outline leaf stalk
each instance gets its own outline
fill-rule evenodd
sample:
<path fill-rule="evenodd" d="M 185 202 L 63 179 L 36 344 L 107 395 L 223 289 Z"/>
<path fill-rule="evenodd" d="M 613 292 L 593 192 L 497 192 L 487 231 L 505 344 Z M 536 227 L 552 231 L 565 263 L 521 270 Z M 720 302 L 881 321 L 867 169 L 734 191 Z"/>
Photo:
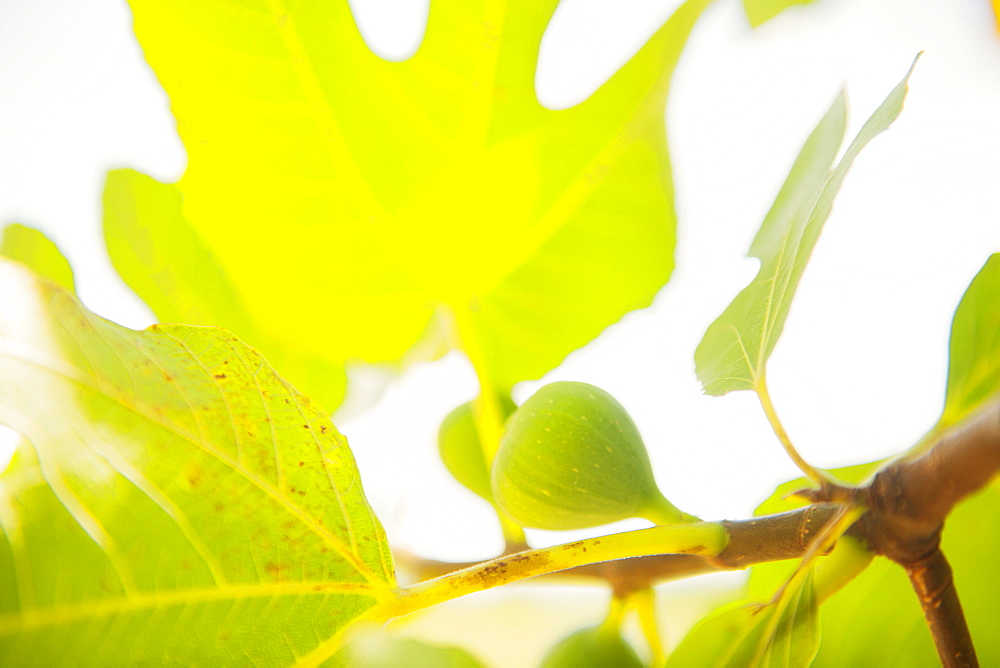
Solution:
<path fill-rule="evenodd" d="M 830 482 L 822 471 L 808 463 L 799 453 L 791 441 L 778 416 L 769 394 L 764 374 L 758 376 L 754 386 L 755 391 L 770 425 L 789 457 L 804 474 L 822 487 L 826 487 Z"/>

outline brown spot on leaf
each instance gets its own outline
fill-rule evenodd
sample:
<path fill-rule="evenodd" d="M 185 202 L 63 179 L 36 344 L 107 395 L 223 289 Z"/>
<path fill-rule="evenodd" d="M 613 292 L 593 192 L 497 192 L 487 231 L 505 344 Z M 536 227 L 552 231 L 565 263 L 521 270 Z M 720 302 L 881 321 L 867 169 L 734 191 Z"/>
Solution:
<path fill-rule="evenodd" d="M 203 475 L 203 471 L 196 463 L 190 463 L 185 466 L 182 474 L 184 479 L 191 488 L 197 488 L 201 483 Z"/>
<path fill-rule="evenodd" d="M 226 374 L 225 374 L 219 373 L 221 374 L 215 374 L 214 377 L 216 379 L 223 379 L 227 378 Z"/>

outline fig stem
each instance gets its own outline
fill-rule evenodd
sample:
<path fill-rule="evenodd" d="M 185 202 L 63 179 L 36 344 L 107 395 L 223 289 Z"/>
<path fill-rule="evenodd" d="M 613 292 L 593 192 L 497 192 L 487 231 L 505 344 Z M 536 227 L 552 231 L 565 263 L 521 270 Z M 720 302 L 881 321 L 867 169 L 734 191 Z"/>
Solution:
<path fill-rule="evenodd" d="M 615 636 L 620 635 L 621 626 L 626 609 L 626 605 L 624 600 L 618 596 L 612 595 L 609 605 L 609 609 L 605 619 L 600 626 L 600 632 Z"/>
<path fill-rule="evenodd" d="M 632 557 L 663 554 L 688 554 L 712 557 L 719 555 L 728 543 L 729 536 L 725 525 L 720 522 L 701 522 L 697 523 L 668 525 L 601 536 L 549 547 L 535 549 L 501 557 L 410 586 L 397 589 L 395 597 L 376 605 L 378 616 L 382 619 L 404 615 L 462 596 L 538 576 L 569 569 L 577 566 Z"/>
<path fill-rule="evenodd" d="M 454 326 L 458 345 L 466 355 L 473 367 L 480 386 L 480 393 L 474 401 L 473 415 L 487 469 L 491 467 L 500 443 L 504 419 L 495 387 L 487 361 L 475 332 L 472 307 L 461 308 L 457 306 L 453 308 Z M 504 514 L 494 502 L 491 504 L 495 510 L 506 546 L 527 545 L 527 540 L 523 529 Z"/>
<path fill-rule="evenodd" d="M 697 522 L 701 522 L 701 519 L 682 511 L 675 506 L 661 493 L 657 489 L 657 498 L 650 504 L 646 510 L 637 515 L 652 522 L 657 525 L 665 525 Z"/>
<path fill-rule="evenodd" d="M 664 645 L 657 621 L 656 608 L 656 592 L 652 587 L 632 593 L 627 602 L 637 613 L 641 629 L 651 652 L 650 665 L 658 667 L 664 664 L 666 656 Z"/>

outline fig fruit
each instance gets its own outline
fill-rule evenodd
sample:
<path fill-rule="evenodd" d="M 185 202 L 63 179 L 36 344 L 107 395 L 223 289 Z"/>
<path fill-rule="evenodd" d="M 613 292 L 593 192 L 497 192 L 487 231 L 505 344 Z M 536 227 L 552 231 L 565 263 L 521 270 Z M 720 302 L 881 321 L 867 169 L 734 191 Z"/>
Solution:
<path fill-rule="evenodd" d="M 696 519 L 682 513 L 663 496 L 656 485 L 645 446 L 637 428 L 623 407 L 605 391 L 582 382 L 557 382 L 542 387 L 509 417 L 499 449 L 493 463 L 491 477 L 493 497 L 500 508 L 522 527 L 555 530 L 588 528 L 632 517 L 644 517 L 660 525 Z"/>
<path fill-rule="evenodd" d="M 541 668 L 641 668 L 644 664 L 630 645 L 622 638 L 617 629 L 598 626 L 581 629 L 567 636 L 550 649 L 541 662 Z"/>
<path fill-rule="evenodd" d="M 477 495 L 492 503 L 492 498 L 489 469 L 476 425 L 473 402 L 470 401 L 459 406 L 449 413 L 442 422 L 438 432 L 438 446 L 440 458 L 447 469 L 458 482 Z M 504 396 L 500 398 L 500 410 L 504 419 L 514 411 L 516 406 L 509 397 Z"/>

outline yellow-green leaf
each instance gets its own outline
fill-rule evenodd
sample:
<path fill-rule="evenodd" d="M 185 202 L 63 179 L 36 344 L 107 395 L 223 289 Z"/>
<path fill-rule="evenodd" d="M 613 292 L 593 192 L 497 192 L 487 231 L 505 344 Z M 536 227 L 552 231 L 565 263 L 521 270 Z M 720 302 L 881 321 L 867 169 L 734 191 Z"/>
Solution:
<path fill-rule="evenodd" d="M 334 659 L 351 668 L 450 668 L 483 668 L 483 664 L 469 652 L 459 647 L 437 645 L 410 638 L 404 638 L 381 632 L 371 632 L 351 641 Z"/>
<path fill-rule="evenodd" d="M 40 231 L 14 222 L 4 227 L 0 239 L 0 255 L 22 262 L 42 276 L 51 280 L 75 294 L 75 282 L 73 272 L 69 263 L 55 244 Z"/>
<path fill-rule="evenodd" d="M 846 103 L 842 92 L 807 140 L 751 246 L 750 255 L 761 260 L 760 272 L 709 327 L 695 353 L 697 373 L 706 394 L 718 396 L 737 390 L 754 389 L 764 373 L 766 363 L 781 334 L 796 289 L 824 224 L 832 208 L 833 200 L 857 155 L 870 140 L 889 127 L 901 111 L 909 77 L 913 66 L 863 126 L 835 168 L 829 169 L 842 141 L 846 114 Z"/>
<path fill-rule="evenodd" d="M 794 6 L 809 4 L 815 0 L 743 0 L 744 9 L 751 26 L 757 27 L 770 20 L 787 9 Z"/>
<path fill-rule="evenodd" d="M 956 424 L 1000 391 L 1000 253 L 994 253 L 970 284 L 956 310 L 952 324 L 949 348 L 949 367 L 945 406 L 938 428 Z"/>
<path fill-rule="evenodd" d="M 346 381 L 343 365 L 325 358 L 301 352 L 289 345 L 281 345 L 251 318 L 240 299 L 240 292 L 229 279 L 224 268 L 182 213 L 182 197 L 176 185 L 161 183 L 134 170 L 122 169 L 108 173 L 103 199 L 105 208 L 104 233 L 110 257 L 117 271 L 154 312 L 160 322 L 220 326 L 238 334 L 240 338 L 264 354 L 274 366 L 294 379 L 307 396 L 322 397 L 324 405 L 337 406 L 343 398 Z"/>
<path fill-rule="evenodd" d="M 589 100 L 566 110 L 541 107 L 533 90 L 537 53 L 556 1 L 432 3 L 424 42 L 410 60 L 390 63 L 374 55 L 363 42 L 346 2 L 252 2 L 132 0 L 136 34 L 169 96 L 190 161 L 177 187 L 183 199 L 180 211 L 215 258 L 252 330 L 271 345 L 337 364 L 350 360 L 398 363 L 418 344 L 441 334 L 468 354 L 486 384 L 504 389 L 521 380 L 540 376 L 629 310 L 647 306 L 670 275 L 674 242 L 673 198 L 663 119 L 669 77 L 697 16 L 710 0 L 689 0 L 661 30 Z M 135 200 L 131 209 L 108 212 L 127 223 L 151 216 L 149 202 Z M 162 277 L 184 287 L 215 280 L 202 272 L 194 278 Z M 135 241 L 112 247 L 118 266 Z M 191 272 L 190 267 L 169 265 L 169 272 Z"/>
<path fill-rule="evenodd" d="M 247 664 L 284 665 L 306 656 L 323 658 L 336 650 L 337 633 L 395 586 L 392 563 L 381 526 L 366 502 L 351 451 L 324 411 L 275 373 L 259 354 L 222 329 L 162 324 L 138 333 L 88 313 L 70 294 L 13 262 L 0 259 L 0 422 L 24 436 L 12 466 L 0 477 L 0 662 L 4 665 Z"/>
<path fill-rule="evenodd" d="M 747 666 L 766 668 L 787 668 L 809 666 L 820 646 L 818 607 L 811 569 L 787 591 L 781 605 L 735 604 L 719 610 L 698 624 L 668 658 L 667 667 L 741 668 Z"/>

